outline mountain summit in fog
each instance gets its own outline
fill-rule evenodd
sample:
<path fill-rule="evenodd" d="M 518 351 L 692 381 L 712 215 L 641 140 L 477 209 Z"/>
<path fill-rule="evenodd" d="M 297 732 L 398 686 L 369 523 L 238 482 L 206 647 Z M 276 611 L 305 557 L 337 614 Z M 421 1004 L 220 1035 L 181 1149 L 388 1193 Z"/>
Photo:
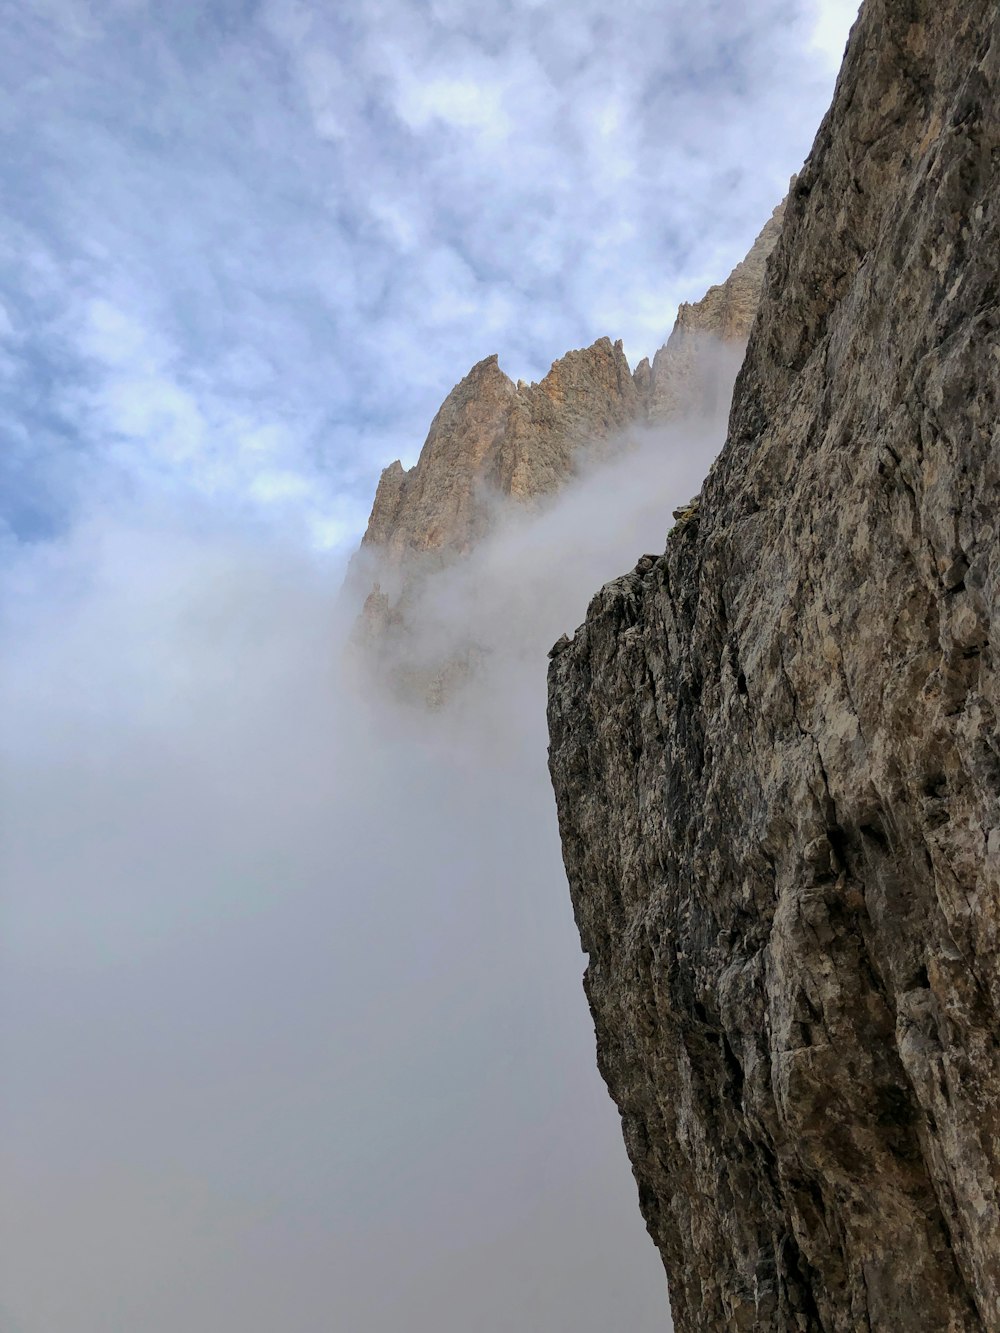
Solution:
<path fill-rule="evenodd" d="M 699 302 L 682 304 L 667 343 L 631 371 L 620 343 L 601 338 L 590 347 L 565 353 L 538 384 L 514 383 L 500 368 L 496 354 L 478 362 L 451 392 L 434 418 L 417 463 L 407 471 L 398 460 L 383 470 L 360 551 L 353 562 L 349 586 L 365 598 L 358 638 L 372 670 L 392 676 L 396 684 L 434 701 L 463 678 L 478 647 L 471 642 L 448 661 L 414 673 L 412 636 L 422 615 L 416 607 L 437 574 L 470 554 L 485 538 L 519 517 L 539 511 L 580 474 L 683 422 L 693 431 L 724 416 L 757 306 L 767 260 L 780 234 L 784 204 L 776 209 L 745 258 L 724 282 L 712 287 Z"/>

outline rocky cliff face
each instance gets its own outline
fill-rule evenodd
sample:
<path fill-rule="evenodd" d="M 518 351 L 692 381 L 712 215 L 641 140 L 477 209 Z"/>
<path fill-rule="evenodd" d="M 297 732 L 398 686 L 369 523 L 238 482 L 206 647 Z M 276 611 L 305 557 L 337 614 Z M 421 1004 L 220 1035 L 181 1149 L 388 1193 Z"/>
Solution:
<path fill-rule="evenodd" d="M 551 767 L 602 1072 L 619 1106 L 647 1225 L 666 1262 L 677 1330 L 1000 1330 L 1000 767 L 998 653 L 1000 450 L 1000 25 L 994 0 L 866 0 L 828 116 L 792 193 L 735 396 L 728 442 L 695 507 L 678 522 L 664 555 L 602 589 L 573 641 L 556 646 L 550 672 Z"/>

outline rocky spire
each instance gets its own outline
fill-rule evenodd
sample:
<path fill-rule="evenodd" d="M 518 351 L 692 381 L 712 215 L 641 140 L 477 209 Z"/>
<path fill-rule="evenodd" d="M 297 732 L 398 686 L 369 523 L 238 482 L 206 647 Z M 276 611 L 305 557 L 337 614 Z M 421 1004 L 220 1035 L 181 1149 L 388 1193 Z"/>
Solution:
<path fill-rule="evenodd" d="M 641 417 L 642 400 L 619 342 L 603 338 L 584 350 L 567 352 L 538 384 L 514 384 L 500 368 L 495 354 L 478 363 L 450 393 L 432 423 L 417 464 L 406 472 L 397 461 L 383 472 L 363 544 L 396 562 L 431 551 L 461 556 L 487 532 L 498 499 L 528 502 L 555 491 L 569 478 L 577 451 L 601 445 Z"/>
<path fill-rule="evenodd" d="M 512 382 L 500 368 L 496 354 L 478 362 L 448 396 L 433 421 L 417 463 L 407 471 L 397 459 L 382 473 L 356 571 L 366 580 L 387 575 L 396 590 L 389 600 L 396 605 L 408 584 L 471 550 L 484 537 L 507 504 L 532 505 L 557 492 L 576 473 L 582 456 L 597 457 L 627 446 L 631 431 L 694 413 L 714 413 L 728 398 L 756 310 L 766 259 L 779 235 L 783 205 L 778 207 L 749 253 L 725 282 L 712 288 L 699 303 L 682 305 L 668 343 L 631 373 L 620 343 L 601 338 L 590 347 L 563 355 L 539 383 Z M 388 594 L 380 592 L 380 609 Z"/>
<path fill-rule="evenodd" d="M 682 303 L 667 343 L 657 351 L 649 371 L 648 412 L 651 421 L 661 421 L 692 414 L 713 415 L 729 399 L 736 370 L 733 351 L 740 360 L 756 315 L 768 259 L 780 235 L 785 203 L 778 205 L 747 255 L 723 284 L 713 286 L 697 304 Z"/>

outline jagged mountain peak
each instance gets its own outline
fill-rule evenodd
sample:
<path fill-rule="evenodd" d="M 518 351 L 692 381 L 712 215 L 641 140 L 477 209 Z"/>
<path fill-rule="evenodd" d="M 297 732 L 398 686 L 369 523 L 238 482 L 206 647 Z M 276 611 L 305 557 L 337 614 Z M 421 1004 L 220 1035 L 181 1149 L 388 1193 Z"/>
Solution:
<path fill-rule="evenodd" d="M 779 233 L 783 206 L 778 207 L 748 254 L 725 282 L 711 288 L 701 302 L 682 305 L 673 333 L 652 361 L 645 357 L 632 373 L 621 342 L 604 335 L 589 346 L 564 353 L 538 383 L 515 382 L 501 369 L 496 352 L 478 361 L 448 395 L 432 422 L 416 465 L 405 470 L 397 459 L 382 474 L 362 546 L 369 555 L 398 568 L 411 564 L 423 570 L 431 553 L 439 560 L 462 556 L 488 532 L 499 507 L 508 502 L 530 504 L 560 489 L 575 472 L 581 453 L 616 447 L 632 428 L 716 406 L 717 397 L 729 391 L 739 357 L 752 323 L 767 257 Z M 731 349 L 720 358 L 717 347 Z"/>
<path fill-rule="evenodd" d="M 432 551 L 460 555 L 478 541 L 489 527 L 491 510 L 497 498 L 529 501 L 559 488 L 571 473 L 575 452 L 618 433 L 639 416 L 642 402 L 620 343 L 603 336 L 590 346 L 565 353 L 538 383 L 517 385 L 501 370 L 497 353 L 478 361 L 449 394 L 433 420 L 417 463 L 407 471 L 397 460 L 383 472 L 363 544 L 396 563 Z"/>

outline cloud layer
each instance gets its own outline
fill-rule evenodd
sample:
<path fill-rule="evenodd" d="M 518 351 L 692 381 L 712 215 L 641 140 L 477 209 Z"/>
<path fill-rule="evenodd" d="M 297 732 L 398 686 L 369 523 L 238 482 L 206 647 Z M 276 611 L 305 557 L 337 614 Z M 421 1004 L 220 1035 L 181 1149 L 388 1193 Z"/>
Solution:
<path fill-rule="evenodd" d="M 365 517 L 378 468 L 397 455 L 412 462 L 439 401 L 474 361 L 495 350 L 514 377 L 539 378 L 554 357 L 605 334 L 623 337 L 634 360 L 665 339 L 677 301 L 697 297 L 739 259 L 802 160 L 827 101 L 850 14 L 850 0 L 629 4 L 612 11 L 593 0 L 571 6 L 522 0 L 476 9 L 454 1 L 370 0 L 347 9 L 294 0 L 226 0 L 164 7 L 149 0 L 42 0 L 31 6 L 4 4 L 3 98 L 9 180 L 0 271 L 0 382 L 6 439 L 2 485 L 7 525 L 17 536 L 37 538 L 61 529 L 94 497 L 171 487 L 296 528 L 315 546 L 353 539 Z"/>
<path fill-rule="evenodd" d="M 7 822 L 0 872 L 6 886 L 0 1033 L 7 1091 L 0 1113 L 0 1246 L 5 1327 L 20 1333 L 105 1333 L 109 1329 L 314 1333 L 319 1326 L 379 1333 L 656 1331 L 667 1324 L 663 1273 L 641 1227 L 615 1116 L 598 1081 L 545 766 L 544 649 L 580 618 L 595 584 L 663 541 L 663 514 L 696 487 L 720 438 L 715 429 L 650 438 L 622 462 L 584 477 L 542 514 L 507 527 L 427 591 L 416 656 L 445 655 L 471 631 L 485 651 L 482 673 L 441 712 L 429 715 L 352 688 L 343 667 L 345 636 L 356 607 L 335 603 L 336 569 L 302 553 L 162 507 L 133 517 L 104 515 L 66 540 L 23 555 L 8 598 L 0 688 L 10 717 L 0 745 L 0 798 Z"/>

